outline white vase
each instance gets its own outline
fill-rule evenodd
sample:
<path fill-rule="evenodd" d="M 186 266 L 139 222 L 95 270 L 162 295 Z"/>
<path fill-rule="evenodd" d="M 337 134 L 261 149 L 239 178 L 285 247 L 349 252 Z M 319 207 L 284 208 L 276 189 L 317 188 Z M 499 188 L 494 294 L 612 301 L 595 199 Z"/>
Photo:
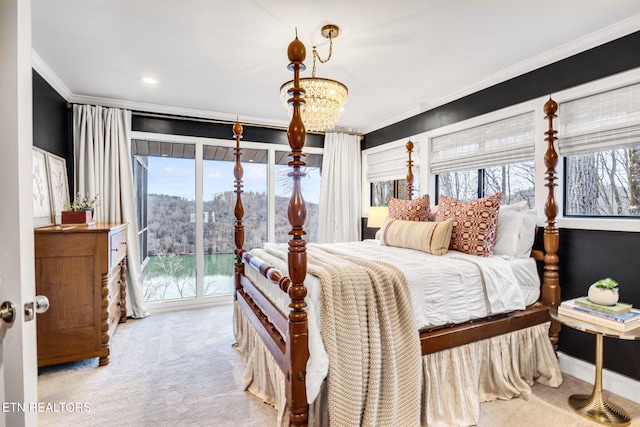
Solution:
<path fill-rule="evenodd" d="M 616 291 L 605 289 L 601 289 L 595 286 L 596 285 L 591 285 L 588 292 L 588 298 L 594 303 L 607 306 L 616 304 L 618 302 L 619 296 L 618 292 Z"/>

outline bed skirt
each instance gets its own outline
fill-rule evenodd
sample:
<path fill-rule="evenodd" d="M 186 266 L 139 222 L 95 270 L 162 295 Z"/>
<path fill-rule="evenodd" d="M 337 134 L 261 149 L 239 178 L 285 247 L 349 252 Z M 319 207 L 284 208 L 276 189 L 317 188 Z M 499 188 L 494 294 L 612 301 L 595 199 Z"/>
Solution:
<path fill-rule="evenodd" d="M 547 386 L 558 387 L 562 381 L 559 363 L 548 337 L 549 322 L 481 341 L 423 356 L 422 360 L 423 372 L 421 424 L 428 427 L 448 426 L 475 426 L 479 420 L 480 403 L 500 399 L 506 400 L 519 397 L 526 398 L 531 394 L 531 385 L 536 381 Z M 242 353 L 246 365 L 242 387 L 277 409 L 277 425 L 288 425 L 288 415 L 286 411 L 285 382 L 283 374 L 237 302 L 234 302 L 234 332 L 236 340 L 234 347 Z M 328 426 L 325 399 L 324 386 L 315 401 L 309 407 L 309 426 Z"/>

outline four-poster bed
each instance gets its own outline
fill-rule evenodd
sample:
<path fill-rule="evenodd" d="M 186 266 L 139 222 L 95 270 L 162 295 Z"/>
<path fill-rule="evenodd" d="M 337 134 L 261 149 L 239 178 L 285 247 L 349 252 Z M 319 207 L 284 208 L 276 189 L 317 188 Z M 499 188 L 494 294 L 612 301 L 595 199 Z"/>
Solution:
<path fill-rule="evenodd" d="M 331 394 L 325 389 L 332 387 L 343 392 L 342 386 L 323 383 L 318 386 L 308 386 L 318 374 L 309 359 L 316 359 L 314 347 L 320 324 L 333 369 L 342 369 L 338 375 L 348 377 L 351 373 L 340 359 L 350 357 L 349 350 L 334 347 L 342 339 L 334 329 L 353 328 L 361 333 L 358 325 L 346 323 L 352 312 L 350 306 L 341 311 L 343 302 L 337 299 L 318 303 L 319 293 L 326 299 L 329 286 L 324 282 L 314 285 L 315 277 L 326 275 L 317 265 L 342 263 L 332 249 L 306 244 L 304 227 L 306 208 L 301 192 L 301 180 L 304 176 L 303 150 L 306 135 L 300 112 L 304 92 L 300 86 L 300 71 L 304 69 L 305 47 L 297 38 L 288 47 L 289 68 L 294 74 L 294 83 L 291 90 L 293 113 L 288 131 L 293 183 L 293 190 L 288 209 L 288 217 L 292 227 L 286 253 L 281 260 L 275 250 L 260 251 L 260 257 L 243 249 L 244 237 L 242 194 L 241 136 L 242 127 L 238 122 L 234 126 L 236 163 L 234 168 L 236 203 L 234 211 L 236 219 L 235 234 L 236 249 L 234 326 L 239 349 L 244 353 L 247 364 L 246 386 L 282 411 L 285 399 L 288 412 L 284 415 L 291 425 L 305 425 L 309 420 L 309 402 L 315 398 L 311 409 L 315 424 L 327 423 L 326 406 L 331 404 Z M 363 423 L 384 424 L 385 418 L 391 425 L 407 419 L 411 423 L 439 423 L 433 419 L 442 415 L 444 422 L 452 422 L 448 415 L 440 413 L 437 393 L 428 390 L 447 381 L 448 377 L 435 375 L 433 371 L 440 358 L 454 350 L 474 351 L 476 343 L 495 343 L 494 339 L 506 337 L 508 347 L 515 341 L 536 339 L 516 334 L 528 330 L 544 331 L 544 343 L 535 342 L 529 347 L 514 350 L 517 358 L 520 351 L 538 354 L 530 367 L 516 368 L 527 371 L 527 382 L 537 376 L 544 376 L 546 384 L 559 385 L 559 368 L 545 359 L 557 344 L 559 325 L 550 322 L 549 309 L 560 304 L 558 264 L 558 231 L 555 222 L 557 208 L 554 197 L 557 156 L 554 146 L 556 138 L 552 123 L 558 106 L 550 99 L 544 109 L 549 126 L 545 134 L 549 146 L 545 155 L 547 196 L 545 205 L 544 252 L 532 250 L 532 257 L 544 263 L 542 284 L 535 302 L 528 301 L 522 308 L 454 324 L 447 320 L 443 325 L 420 327 L 418 335 L 415 324 L 408 328 L 400 319 L 385 331 L 374 329 L 384 342 L 376 344 L 370 335 L 366 340 L 367 353 L 362 353 L 363 359 L 378 359 L 382 371 L 397 368 L 394 394 L 366 383 L 370 393 L 378 393 L 377 400 L 392 399 L 396 407 L 374 406 L 382 414 L 379 419 L 359 407 L 355 397 L 346 405 L 356 405 L 363 414 Z M 382 275 L 396 276 L 396 267 L 372 256 L 372 264 L 356 258 L 348 261 L 364 265 L 376 288 L 378 280 L 395 286 L 390 299 L 399 299 L 398 305 L 389 304 L 382 311 L 393 311 L 399 319 L 404 315 L 402 305 L 406 296 L 404 278 L 391 277 L 378 279 Z M 527 384 L 501 394 L 482 383 L 481 396 L 474 399 L 507 398 L 526 393 Z M 493 370 L 473 365 L 470 369 L 473 382 L 490 383 L 494 378 L 484 378 L 478 370 Z M 408 193 L 412 194 L 412 145 L 410 141 L 407 145 L 409 153 L 407 181 Z M 407 369 L 414 369 L 413 376 L 424 383 L 416 401 L 415 383 L 406 378 Z M 422 378 L 415 370 L 414 355 L 422 353 Z M 355 281 L 348 267 L 336 273 L 347 282 Z M 402 418 L 414 409 L 415 404 L 423 407 L 415 418 Z M 410 361 L 403 365 L 400 353 L 406 349 Z M 327 308 L 337 311 L 336 318 L 326 317 Z M 335 251 L 353 253 L 353 247 L 345 246 Z M 389 290 L 370 297 L 377 301 Z M 310 388 L 315 387 L 312 399 L 308 398 Z M 334 391 L 333 406 L 338 406 Z M 364 378 L 370 374 L 357 371 Z M 359 322 L 372 323 L 369 318 Z M 411 338 L 400 337 L 404 332 Z M 381 373 L 381 382 L 387 381 Z M 342 394 L 343 400 L 351 400 Z"/>

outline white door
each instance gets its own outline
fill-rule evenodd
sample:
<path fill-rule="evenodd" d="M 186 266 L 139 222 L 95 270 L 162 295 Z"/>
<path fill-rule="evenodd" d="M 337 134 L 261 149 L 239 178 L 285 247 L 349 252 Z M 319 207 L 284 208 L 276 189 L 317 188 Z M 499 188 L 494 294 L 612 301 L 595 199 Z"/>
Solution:
<path fill-rule="evenodd" d="M 0 95 L 0 212 L 0 303 L 11 300 L 16 306 L 16 320 L 9 325 L 0 319 L 0 397 L 2 401 L 0 412 L 0 427 L 37 426 L 37 413 L 28 406 L 37 403 L 37 366 L 35 321 L 24 322 L 24 304 L 34 300 L 34 251 L 31 162 L 32 142 L 32 79 L 31 56 L 31 9 L 30 0 L 0 0 Z"/>

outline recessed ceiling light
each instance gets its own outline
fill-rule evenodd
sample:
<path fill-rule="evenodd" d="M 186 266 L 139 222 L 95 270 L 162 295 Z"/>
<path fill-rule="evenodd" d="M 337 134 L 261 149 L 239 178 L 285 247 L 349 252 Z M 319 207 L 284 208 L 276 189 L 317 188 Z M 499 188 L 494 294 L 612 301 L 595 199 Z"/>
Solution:
<path fill-rule="evenodd" d="M 139 76 L 139 79 L 145 83 L 152 85 L 154 85 L 158 84 L 158 80 L 152 77 L 148 76 Z"/>

